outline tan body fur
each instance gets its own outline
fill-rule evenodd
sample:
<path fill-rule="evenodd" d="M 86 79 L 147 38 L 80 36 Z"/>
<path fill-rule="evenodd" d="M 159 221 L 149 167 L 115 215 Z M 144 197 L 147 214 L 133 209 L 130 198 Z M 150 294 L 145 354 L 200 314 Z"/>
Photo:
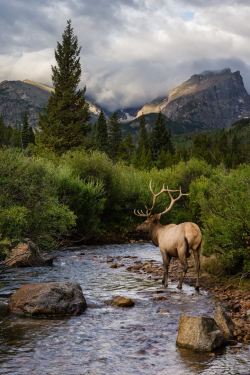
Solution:
<path fill-rule="evenodd" d="M 187 258 L 190 256 L 190 252 L 192 250 L 195 258 L 197 277 L 196 290 L 199 290 L 199 283 L 200 257 L 199 255 L 202 237 L 199 227 L 194 223 L 190 222 L 182 223 L 178 225 L 172 224 L 165 226 L 161 225 L 159 221 L 161 215 L 154 214 L 148 217 L 146 221 L 136 229 L 149 233 L 154 244 L 159 247 L 162 255 L 164 268 L 163 280 L 162 281 L 166 288 L 168 285 L 168 269 L 170 261 L 172 257 L 179 259 L 183 268 L 183 272 L 177 288 L 182 289 L 182 283 L 188 268 Z"/>

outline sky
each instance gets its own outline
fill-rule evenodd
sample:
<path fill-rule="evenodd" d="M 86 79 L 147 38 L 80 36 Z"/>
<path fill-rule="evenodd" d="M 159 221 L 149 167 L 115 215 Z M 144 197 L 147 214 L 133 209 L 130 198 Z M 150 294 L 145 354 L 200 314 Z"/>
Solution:
<path fill-rule="evenodd" d="M 93 0 L 0 0 L 0 82 L 4 80 L 21 80 L 28 79 L 51 85 L 51 65 L 55 65 L 54 51 L 58 41 L 62 42 L 62 34 L 67 24 L 67 20 L 71 19 L 75 34 L 78 38 L 79 46 L 82 46 L 81 55 L 82 74 L 80 87 L 86 86 L 88 95 L 93 97 L 98 104 L 111 111 L 132 107 L 140 107 L 158 97 L 167 96 L 170 90 L 190 78 L 191 75 L 200 73 L 205 70 L 218 70 L 230 67 L 232 71 L 240 70 L 246 89 L 250 94 L 250 0 Z"/>

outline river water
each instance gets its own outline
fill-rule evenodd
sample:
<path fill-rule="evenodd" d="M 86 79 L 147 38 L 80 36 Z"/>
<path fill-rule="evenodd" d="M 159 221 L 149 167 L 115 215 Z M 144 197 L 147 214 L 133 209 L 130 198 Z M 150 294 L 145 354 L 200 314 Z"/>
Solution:
<path fill-rule="evenodd" d="M 163 294 L 158 294 L 157 290 L 162 289 L 160 281 L 150 280 L 147 275 L 128 272 L 125 268 L 137 260 L 155 260 L 161 262 L 159 250 L 150 244 L 137 244 L 90 246 L 74 251 L 66 250 L 59 252 L 53 267 L 17 269 L 7 273 L 0 279 L 2 293 L 13 292 L 26 283 L 32 283 L 56 281 L 77 281 L 81 286 L 89 307 L 84 314 L 76 317 L 39 319 L 17 317 L 3 312 L 0 316 L 0 374 L 31 374 L 42 375 L 49 374 L 130 375 L 134 374 L 151 375 L 209 375 L 216 374 L 239 375 L 250 371 L 250 347 L 246 346 L 235 353 L 235 348 L 228 347 L 215 353 L 200 353 L 178 348 L 175 343 L 176 341 L 180 314 L 213 316 L 216 306 L 211 296 L 206 292 L 195 293 L 194 288 L 184 285 L 182 292 L 176 288 L 177 284 L 170 282 L 169 287 Z M 106 302 L 119 295 L 133 298 L 135 306 L 129 309 L 111 307 Z M 114 258 L 120 255 L 124 267 L 113 269 L 106 261 L 109 256 Z M 166 296 L 165 301 L 156 301 L 155 296 Z M 129 256 L 138 256 L 133 259 Z M 158 312 L 165 309 L 164 313 Z"/>

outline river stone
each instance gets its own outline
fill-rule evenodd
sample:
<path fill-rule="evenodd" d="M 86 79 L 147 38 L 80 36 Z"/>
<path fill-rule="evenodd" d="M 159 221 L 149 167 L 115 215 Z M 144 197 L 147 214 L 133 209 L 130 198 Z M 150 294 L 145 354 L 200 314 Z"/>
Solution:
<path fill-rule="evenodd" d="M 215 313 L 214 318 L 217 324 L 220 328 L 225 334 L 227 338 L 228 339 L 234 338 L 233 337 L 233 333 L 236 329 L 236 327 L 235 325 L 228 314 L 223 310 L 221 306 L 218 306 Z"/>
<path fill-rule="evenodd" d="M 28 241 L 28 243 L 19 243 L 16 247 L 11 250 L 9 254 L 6 258 L 5 261 L 5 265 L 9 267 L 28 267 L 35 266 L 52 265 L 53 261 L 53 257 L 45 257 L 43 258 L 37 251 L 37 247 L 32 241 Z"/>
<path fill-rule="evenodd" d="M 46 316 L 77 315 L 81 314 L 87 307 L 86 301 L 83 295 L 82 290 L 79 284 L 72 282 L 48 282 L 50 283 L 28 284 L 23 286 L 19 289 L 11 297 L 8 306 L 9 311 L 17 314 L 35 316 Z"/>
<path fill-rule="evenodd" d="M 187 316 L 181 315 L 180 317 L 178 335 L 176 343 L 178 346 L 183 347 L 189 348 L 198 351 L 211 351 L 225 344 L 226 344 L 226 338 L 224 333 L 220 329 L 213 318 L 206 317 L 200 316 L 201 317 Z"/>
<path fill-rule="evenodd" d="M 117 297 L 112 301 L 110 305 L 112 306 L 119 307 L 133 307 L 134 305 L 134 301 L 130 298 L 128 298 L 120 296 L 118 297 Z"/>

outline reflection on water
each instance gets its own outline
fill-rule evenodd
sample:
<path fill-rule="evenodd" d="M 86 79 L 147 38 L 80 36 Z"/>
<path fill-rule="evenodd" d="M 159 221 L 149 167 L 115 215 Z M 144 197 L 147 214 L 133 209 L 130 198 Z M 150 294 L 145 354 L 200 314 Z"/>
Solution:
<path fill-rule="evenodd" d="M 60 252 L 53 268 L 35 268 L 14 270 L 3 277 L 0 282 L 5 282 L 1 292 L 13 292 L 26 283 L 31 283 L 68 280 L 80 282 L 89 307 L 83 315 L 75 317 L 58 319 L 42 319 L 20 318 L 2 313 L 0 317 L 0 374 L 82 374 L 101 375 L 114 374 L 173 375 L 221 374 L 238 375 L 250 370 L 250 354 L 248 348 L 240 350 L 237 354 L 233 354 L 230 347 L 215 353 L 200 353 L 177 348 L 175 344 L 180 314 L 213 316 L 215 308 L 213 301 L 205 291 L 198 295 L 194 293 L 194 289 L 186 285 L 181 292 L 176 288 L 176 284 L 170 283 L 169 287 L 164 293 L 165 301 L 155 301 L 156 290 L 162 287 L 160 283 L 149 279 L 144 275 L 127 272 L 125 267 L 110 269 L 110 264 L 103 261 L 109 256 L 121 256 L 125 266 L 134 260 L 127 257 L 134 254 L 141 260 L 150 259 L 161 260 L 159 250 L 149 244 L 134 244 L 132 245 L 110 245 L 85 248 L 82 256 L 82 250 Z M 120 309 L 107 306 L 106 301 L 118 295 L 134 298 L 135 307 L 131 309 Z M 167 313 L 158 313 L 163 309 Z"/>

